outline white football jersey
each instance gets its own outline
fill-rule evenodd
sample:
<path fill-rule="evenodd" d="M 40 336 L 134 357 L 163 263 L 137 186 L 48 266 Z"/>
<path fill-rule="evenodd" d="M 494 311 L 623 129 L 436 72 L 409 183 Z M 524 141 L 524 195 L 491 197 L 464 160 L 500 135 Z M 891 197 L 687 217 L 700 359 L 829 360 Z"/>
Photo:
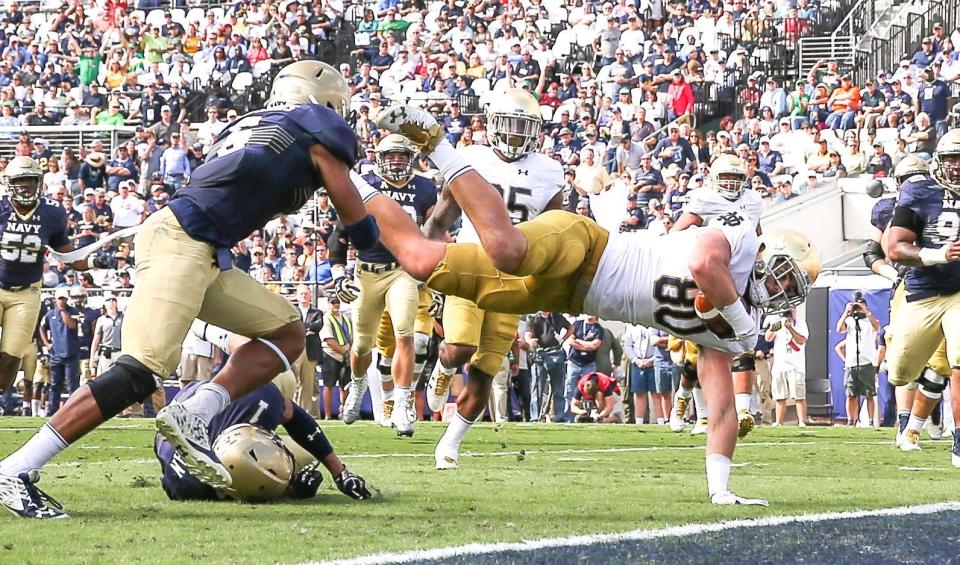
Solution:
<path fill-rule="evenodd" d="M 479 145 L 472 145 L 459 150 L 460 154 L 472 165 L 477 172 L 500 192 L 509 211 L 514 224 L 532 219 L 542 212 L 554 197 L 562 188 L 564 180 L 563 169 L 559 162 L 539 153 L 530 153 L 517 161 L 507 162 L 501 160 L 489 146 Z M 458 242 L 479 243 L 480 239 L 474 226 L 467 216 L 462 214 L 462 226 L 456 238 Z"/>
<path fill-rule="evenodd" d="M 737 212 L 749 220 L 756 229 L 759 225 L 763 207 L 762 198 L 758 192 L 751 190 L 745 190 L 739 199 L 735 201 L 729 201 L 708 185 L 691 191 L 691 197 L 687 204 L 683 207 L 682 211 L 692 213 L 702 218 L 705 225 L 719 216 L 732 212 Z"/>
<path fill-rule="evenodd" d="M 644 230 L 619 234 L 611 234 L 584 302 L 584 311 L 604 319 L 654 327 L 706 347 L 734 353 L 742 353 L 739 344 L 718 337 L 707 329 L 695 312 L 694 302 L 698 289 L 688 267 L 698 239 L 708 229 L 719 229 L 727 238 L 731 247 L 730 269 L 738 294 L 745 292 L 757 258 L 759 242 L 755 229 L 746 219 L 735 213 L 728 213 L 706 225 L 664 235 L 655 235 Z M 759 310 L 753 310 L 759 328 Z"/>

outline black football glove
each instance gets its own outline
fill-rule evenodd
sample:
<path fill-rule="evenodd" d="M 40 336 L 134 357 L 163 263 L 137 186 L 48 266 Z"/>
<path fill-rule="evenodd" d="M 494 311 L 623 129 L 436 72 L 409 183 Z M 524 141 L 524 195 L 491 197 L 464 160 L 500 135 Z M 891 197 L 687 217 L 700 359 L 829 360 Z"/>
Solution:
<path fill-rule="evenodd" d="M 97 269 L 114 269 L 117 265 L 117 261 L 114 257 L 110 256 L 93 256 L 89 263 L 92 268 Z"/>
<path fill-rule="evenodd" d="M 352 302 L 357 299 L 360 292 L 359 287 L 350 278 L 343 276 L 336 280 L 334 284 L 335 295 L 344 303 L 347 304 Z"/>
<path fill-rule="evenodd" d="M 313 498 L 316 494 L 323 481 L 323 476 L 317 469 L 319 463 L 315 461 L 294 474 L 288 488 L 288 497 L 295 499 L 304 499 Z"/>
<path fill-rule="evenodd" d="M 340 475 L 334 477 L 335 484 L 342 493 L 356 500 L 363 500 L 371 498 L 372 494 L 367 488 L 365 481 L 362 477 L 351 472 L 345 466 Z"/>

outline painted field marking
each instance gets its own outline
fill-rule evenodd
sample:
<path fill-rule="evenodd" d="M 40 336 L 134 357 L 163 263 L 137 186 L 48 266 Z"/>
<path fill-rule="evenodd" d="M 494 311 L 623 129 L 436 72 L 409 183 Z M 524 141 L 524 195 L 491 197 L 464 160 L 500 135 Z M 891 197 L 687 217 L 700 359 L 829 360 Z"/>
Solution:
<path fill-rule="evenodd" d="M 860 511 L 832 512 L 787 516 L 778 516 L 754 519 L 741 519 L 714 523 L 692 524 L 655 529 L 636 530 L 621 533 L 586 535 L 514 542 L 476 543 L 450 547 L 394 553 L 382 553 L 349 559 L 342 559 L 320 562 L 310 562 L 304 565 L 378 565 L 392 563 L 402 563 L 420 560 L 433 560 L 474 555 L 486 555 L 510 551 L 526 552 L 549 548 L 572 547 L 586 547 L 599 543 L 617 543 L 627 541 L 638 541 L 705 534 L 730 530 L 774 526 L 799 523 L 815 523 L 845 519 L 931 514 L 960 510 L 960 501 L 897 507 Z"/>

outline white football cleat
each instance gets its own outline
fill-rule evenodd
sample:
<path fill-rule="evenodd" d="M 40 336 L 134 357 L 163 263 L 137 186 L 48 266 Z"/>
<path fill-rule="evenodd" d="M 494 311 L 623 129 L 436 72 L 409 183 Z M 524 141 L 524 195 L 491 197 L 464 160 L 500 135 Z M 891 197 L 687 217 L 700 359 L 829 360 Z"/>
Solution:
<path fill-rule="evenodd" d="M 921 450 L 920 441 L 920 433 L 909 429 L 904 431 L 901 437 L 900 450 L 906 452 Z"/>
<path fill-rule="evenodd" d="M 188 411 L 182 403 L 173 403 L 160 410 L 155 419 L 156 429 L 179 453 L 189 473 L 204 483 L 216 489 L 224 489 L 231 486 L 232 479 L 230 473 L 219 461 L 211 447 L 208 426 L 202 419 Z"/>
<path fill-rule="evenodd" d="M 394 406 L 394 400 L 390 399 L 383 402 L 382 413 L 382 417 L 380 421 L 380 426 L 390 428 L 388 427 L 392 427 L 391 420 L 393 410 Z"/>
<path fill-rule="evenodd" d="M 932 419 L 928 418 L 924 425 L 923 429 L 927 432 L 928 437 L 932 440 L 938 440 L 942 439 L 943 435 L 943 429 L 942 425 L 938 425 L 933 423 Z"/>
<path fill-rule="evenodd" d="M 711 504 L 720 505 L 736 505 L 759 506 L 769 507 L 768 501 L 761 499 L 753 499 L 741 497 L 728 491 L 713 494 L 710 498 Z"/>
<path fill-rule="evenodd" d="M 68 514 L 62 510 L 62 506 L 57 501 L 35 486 L 39 479 L 39 470 L 32 470 L 27 473 L 22 473 L 18 476 L 0 475 L 0 504 L 12 513 L 22 518 L 45 519 L 60 519 L 67 518 Z"/>
<path fill-rule="evenodd" d="M 707 434 L 708 430 L 708 418 L 699 418 L 690 433 L 691 436 L 698 435 L 703 435 Z"/>
<path fill-rule="evenodd" d="M 692 401 L 692 397 L 683 397 L 678 392 L 674 398 L 674 405 L 669 422 L 669 425 L 672 432 L 682 432 L 686 424 L 685 425 L 684 419 L 690 403 Z"/>
<path fill-rule="evenodd" d="M 953 433 L 953 444 L 951 456 L 951 461 L 954 467 L 960 468 L 960 429 L 955 429 Z"/>
<path fill-rule="evenodd" d="M 448 446 L 442 442 L 437 444 L 435 451 L 436 470 L 459 470 L 459 450 Z"/>
<path fill-rule="evenodd" d="M 352 379 L 348 386 L 348 395 L 343 404 L 341 417 L 344 422 L 349 425 L 358 420 L 360 416 L 360 409 L 363 397 L 367 389 L 367 379 L 365 375 L 358 379 Z"/>
<path fill-rule="evenodd" d="M 747 409 L 740 409 L 737 414 L 738 420 L 738 438 L 743 438 L 753 430 L 755 426 L 755 421 L 752 415 Z"/>
<path fill-rule="evenodd" d="M 395 393 L 394 406 L 390 422 L 392 426 L 396 431 L 397 435 L 403 437 L 412 437 L 414 434 L 414 423 L 416 419 L 416 413 L 410 409 L 411 404 L 409 400 L 412 395 L 408 393 L 405 395 Z"/>
<path fill-rule="evenodd" d="M 448 375 L 439 370 L 439 361 L 437 366 L 432 373 L 427 385 L 426 395 L 429 408 L 434 412 L 440 412 L 448 400 L 451 382 L 453 378 L 453 374 Z"/>

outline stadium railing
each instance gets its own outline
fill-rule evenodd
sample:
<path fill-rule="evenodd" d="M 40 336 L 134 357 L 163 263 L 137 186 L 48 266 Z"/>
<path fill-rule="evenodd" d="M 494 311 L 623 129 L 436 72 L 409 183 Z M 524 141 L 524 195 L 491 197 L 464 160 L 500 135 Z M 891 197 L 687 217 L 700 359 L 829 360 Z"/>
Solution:
<path fill-rule="evenodd" d="M 15 147 L 18 141 L 18 134 L 22 131 L 29 132 L 31 139 L 42 138 L 48 141 L 48 148 L 57 151 L 69 147 L 79 154 L 80 148 L 89 146 L 93 141 L 100 140 L 104 145 L 105 151 L 108 155 L 112 154 L 115 148 L 135 135 L 135 126 L 49 126 L 11 127 L 0 127 L 0 155 L 11 159 L 15 154 Z"/>

